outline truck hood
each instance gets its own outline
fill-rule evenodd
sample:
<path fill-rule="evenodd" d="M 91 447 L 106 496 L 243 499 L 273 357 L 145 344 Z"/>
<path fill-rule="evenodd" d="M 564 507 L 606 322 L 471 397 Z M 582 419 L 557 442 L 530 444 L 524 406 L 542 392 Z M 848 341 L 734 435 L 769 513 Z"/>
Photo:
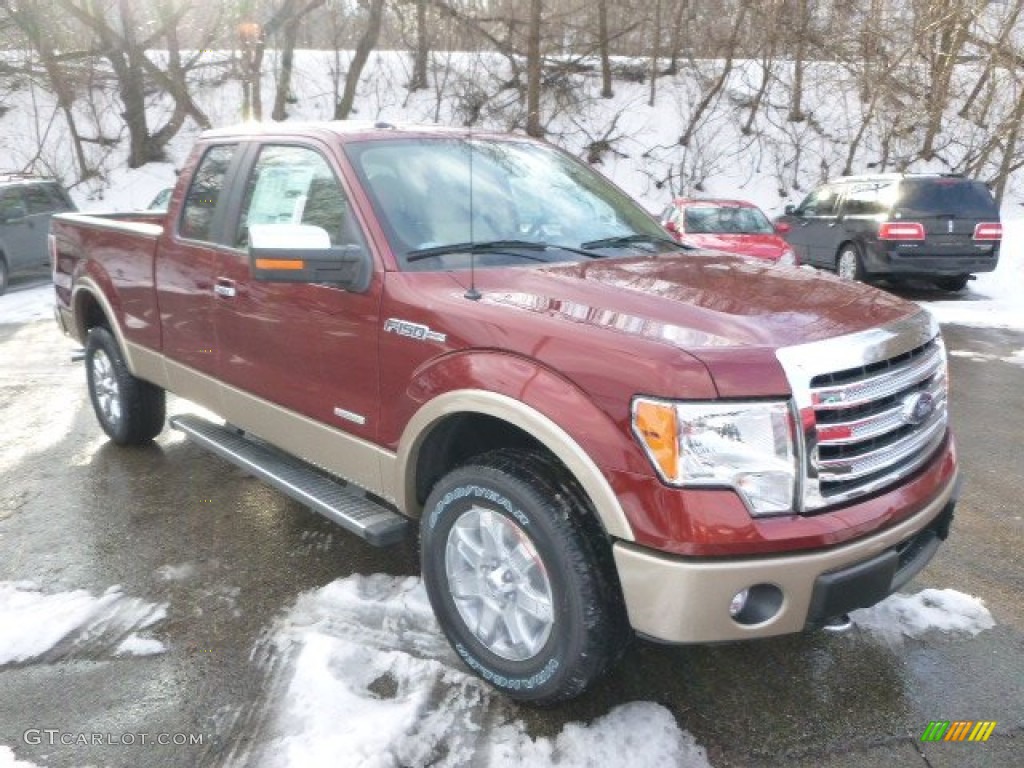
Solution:
<path fill-rule="evenodd" d="M 849 283 L 809 268 L 786 268 L 754 262 L 725 254 L 696 251 L 679 255 L 587 261 L 529 269 L 477 270 L 476 283 L 484 302 L 657 341 L 683 349 L 699 357 L 701 348 L 757 347 L 774 349 L 852 333 L 882 325 L 921 311 L 917 306 L 866 285 Z M 468 282 L 469 273 L 461 272 L 459 282 Z"/>

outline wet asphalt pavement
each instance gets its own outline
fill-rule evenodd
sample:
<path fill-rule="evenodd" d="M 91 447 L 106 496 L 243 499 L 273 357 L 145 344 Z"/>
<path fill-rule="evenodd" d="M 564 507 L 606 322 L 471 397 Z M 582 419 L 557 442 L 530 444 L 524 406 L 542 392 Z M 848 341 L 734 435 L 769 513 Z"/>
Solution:
<path fill-rule="evenodd" d="M 21 758 L 47 766 L 222 766 L 230 752 L 252 736 L 251 702 L 261 698 L 265 673 L 251 658 L 268 627 L 301 593 L 352 573 L 417 574 L 414 542 L 382 550 L 369 546 L 168 430 L 149 448 L 123 449 L 107 444 L 92 415 L 81 364 L 70 362 L 71 345 L 48 320 L 19 326 L 0 324 L 0 582 L 29 582 L 47 592 L 83 590 L 99 596 L 116 584 L 124 595 L 166 606 L 166 616 L 146 633 L 166 645 L 166 652 L 146 657 L 118 657 L 113 651 L 130 627 L 95 626 L 60 644 L 44 658 L 0 667 L 0 742 Z M 951 356 L 953 417 L 965 481 L 951 539 L 908 589 L 949 588 L 983 598 L 997 625 L 975 637 L 934 632 L 918 639 L 882 640 L 858 628 L 841 635 L 815 633 L 752 643 L 680 648 L 635 642 L 617 669 L 580 701 L 546 712 L 517 711 L 533 735 L 553 736 L 568 722 L 591 720 L 628 701 L 649 700 L 664 705 L 705 749 L 713 766 L 1024 766 L 1024 566 L 1024 511 L 1020 502 L 1024 470 L 1024 368 L 996 359 L 1024 348 L 1024 333 L 946 327 L 949 350 L 987 358 Z M 201 745 L 125 744 L 51 745 L 32 735 L 48 729 L 73 734 L 178 734 Z M 930 720 L 993 720 L 999 722 L 988 743 L 923 744 L 919 737 Z M 189 404 L 172 399 L 171 411 L 189 410 Z"/>

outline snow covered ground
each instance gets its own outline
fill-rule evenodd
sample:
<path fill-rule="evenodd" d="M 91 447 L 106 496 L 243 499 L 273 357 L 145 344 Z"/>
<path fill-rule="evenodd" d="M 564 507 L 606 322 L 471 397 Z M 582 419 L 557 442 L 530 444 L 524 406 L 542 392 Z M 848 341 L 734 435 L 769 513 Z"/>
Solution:
<path fill-rule="evenodd" d="M 330 768 L 345 754 L 348 765 L 387 768 L 400 766 L 541 765 L 581 768 L 626 764 L 639 768 L 704 768 L 710 765 L 703 749 L 689 733 L 680 728 L 669 710 L 653 702 L 637 701 L 619 705 L 588 723 L 569 723 L 553 738 L 531 736 L 516 707 L 471 675 L 451 652 L 433 617 L 420 579 L 378 575 L 346 577 L 301 595 L 251 655 L 268 676 L 262 699 L 245 705 L 260 714 L 260 725 L 228 758 L 225 765 L 270 768 Z M 114 586 L 98 597 L 81 590 L 48 594 L 30 584 L 0 583 L 0 664 L 60 663 L 64 658 L 154 654 L 169 650 L 149 633 L 157 633 L 167 607 L 127 596 Z M 980 599 L 951 590 L 926 589 L 915 595 L 896 594 L 872 609 L 853 612 L 855 624 L 890 644 L 929 633 L 976 634 L 996 624 Z M 32 764 L 17 760 L 9 747 L 0 746 L 0 768 L 31 768 Z"/>
<path fill-rule="evenodd" d="M 568 724 L 554 737 L 533 737 L 513 706 L 467 672 L 450 651 L 432 617 L 419 580 L 379 575 L 347 577 L 305 594 L 268 631 L 268 640 L 253 653 L 253 664 L 263 664 L 269 676 L 263 701 L 252 705 L 264 708 L 262 731 L 232 755 L 234 764 L 307 768 L 338 765 L 338 754 L 352 756 L 348 765 L 399 766 L 483 764 L 585 766 L 611 765 L 696 767 L 709 765 L 705 751 L 663 706 L 644 700 L 619 705 L 590 722 Z M 101 657 L 174 653 L 158 639 L 167 607 L 125 594 L 115 586 L 98 596 L 85 591 L 49 592 L 42 585 L 0 581 L 0 666 L 57 663 L 72 656 Z M 980 276 L 961 294 L 922 303 L 943 323 L 1024 331 L 1024 206 L 1015 198 L 1003 205 L 1004 237 L 1000 266 L 995 273 Z M 927 634 L 972 635 L 992 627 L 995 622 L 980 599 L 951 590 L 928 589 L 914 595 L 895 595 L 872 609 L 853 613 L 854 622 L 871 636 L 894 642 Z M 76 191 L 76 201 L 85 210 L 143 208 L 160 189 L 175 182 L 173 164 L 152 164 L 136 171 L 114 170 L 109 187 L 86 198 Z M 52 320 L 53 287 L 45 284 L 27 288 L 17 285 L 0 299 L 0 326 Z M 726 168 L 708 194 L 750 198 L 773 214 L 782 206 L 769 183 L 733 183 L 749 172 Z M 613 159 L 600 168 L 655 211 L 664 201 L 632 162 L 639 152 Z M 0 768 L 34 768 L 32 763 L 17 760 L 11 748 L 0 745 Z M 401 119 L 397 104 L 363 110 L 364 117 Z M 231 123 L 238 106 L 226 100 L 212 115 L 218 124 Z M 171 581 L 188 577 L 188 566 L 167 566 L 160 578 Z M 657 128 L 674 142 L 679 127 L 667 119 Z M 1024 366 L 1024 349 L 1004 359 Z M 191 139 L 183 135 L 176 151 L 182 155 Z M 638 108 L 636 120 L 651 122 L 649 114 Z M 303 98 L 313 105 L 307 117 L 318 117 L 315 100 Z M 713 145 L 703 148 L 717 156 Z"/>

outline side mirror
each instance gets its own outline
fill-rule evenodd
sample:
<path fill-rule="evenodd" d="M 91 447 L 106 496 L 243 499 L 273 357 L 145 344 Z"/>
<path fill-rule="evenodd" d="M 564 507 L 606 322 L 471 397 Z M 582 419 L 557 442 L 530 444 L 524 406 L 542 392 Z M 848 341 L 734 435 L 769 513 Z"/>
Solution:
<path fill-rule="evenodd" d="M 326 230 L 316 226 L 300 224 L 262 224 L 249 227 L 249 259 L 253 277 L 257 280 L 272 282 L 318 283 L 334 284 L 354 292 L 364 292 L 369 286 L 371 274 L 369 253 L 360 245 L 332 246 Z"/>
<path fill-rule="evenodd" d="M 774 227 L 776 234 L 783 235 L 791 231 L 792 227 L 788 222 L 777 222 Z"/>
<path fill-rule="evenodd" d="M 787 204 L 784 208 L 785 215 L 796 215 L 796 207 L 792 204 Z"/>
<path fill-rule="evenodd" d="M 674 221 L 670 220 L 664 224 L 666 230 L 670 233 L 678 236 L 679 232 L 677 224 Z"/>

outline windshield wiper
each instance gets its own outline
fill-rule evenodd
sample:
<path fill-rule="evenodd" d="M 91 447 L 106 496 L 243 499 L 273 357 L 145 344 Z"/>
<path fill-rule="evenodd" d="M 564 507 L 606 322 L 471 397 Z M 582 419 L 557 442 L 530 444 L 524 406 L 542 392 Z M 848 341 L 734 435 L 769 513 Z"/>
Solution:
<path fill-rule="evenodd" d="M 503 240 L 464 242 L 416 249 L 409 251 L 406 255 L 406 261 L 410 263 L 429 258 L 453 254 L 488 253 L 501 253 L 537 261 L 545 262 L 547 259 L 536 257 L 522 251 L 546 251 L 550 249 L 564 250 L 586 256 L 590 258 L 599 258 L 599 255 L 568 246 L 523 240 L 509 239 Z"/>
<path fill-rule="evenodd" d="M 663 244 L 671 245 L 680 250 L 690 250 L 691 248 L 680 243 L 668 236 L 663 236 L 641 233 L 635 233 L 630 235 L 616 236 L 581 243 L 581 249 L 608 248 L 620 248 L 640 243 Z"/>

